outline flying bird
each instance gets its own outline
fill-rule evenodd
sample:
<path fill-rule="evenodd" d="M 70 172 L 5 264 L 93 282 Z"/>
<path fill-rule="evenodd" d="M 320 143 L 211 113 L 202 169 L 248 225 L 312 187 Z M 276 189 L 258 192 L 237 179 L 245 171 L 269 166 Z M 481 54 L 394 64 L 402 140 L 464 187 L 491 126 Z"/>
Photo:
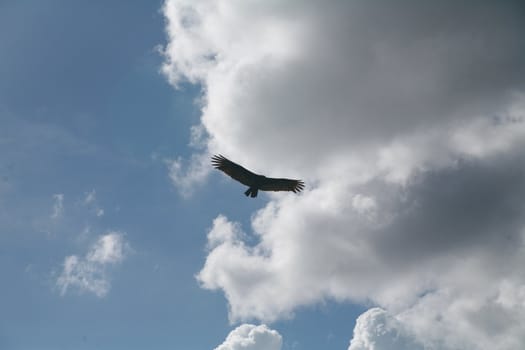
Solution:
<path fill-rule="evenodd" d="M 244 193 L 245 195 L 253 198 L 257 196 L 259 190 L 264 191 L 290 191 L 297 193 L 304 189 L 304 182 L 300 180 L 281 178 L 271 178 L 256 174 L 233 162 L 221 155 L 214 155 L 212 158 L 212 165 L 216 168 L 224 172 L 232 178 L 249 187 Z"/>

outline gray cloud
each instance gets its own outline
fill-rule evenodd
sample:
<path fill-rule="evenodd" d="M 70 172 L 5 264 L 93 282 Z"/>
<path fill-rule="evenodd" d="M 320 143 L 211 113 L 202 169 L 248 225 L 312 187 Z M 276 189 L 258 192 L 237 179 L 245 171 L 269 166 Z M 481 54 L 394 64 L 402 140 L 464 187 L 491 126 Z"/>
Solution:
<path fill-rule="evenodd" d="M 372 4 L 361 1 L 351 3 L 275 5 L 228 5 L 223 2 L 214 6 L 204 1 L 195 6 L 181 5 L 182 1 L 169 1 L 166 12 L 171 24 L 168 31 L 178 37 L 166 48 L 169 60 L 164 70 L 175 80 L 185 76 L 203 82 L 206 87 L 206 103 L 201 121 L 210 135 L 210 146 L 246 159 L 245 152 L 255 156 L 274 167 L 293 157 L 304 162 L 327 156 L 327 152 L 351 152 L 351 147 L 374 142 L 384 142 L 410 133 L 478 117 L 482 115 L 493 116 L 508 104 L 514 92 L 522 90 L 525 79 L 525 45 L 521 39 L 522 12 L 516 4 L 471 3 L 406 1 L 394 4 Z M 264 146 L 269 144 L 282 151 L 268 158 Z M 192 22 L 186 19 L 187 8 L 192 8 Z M 181 28 L 174 27 L 178 20 L 186 24 Z M 309 140 L 319 140 L 313 148 Z"/>
<path fill-rule="evenodd" d="M 404 187 L 402 196 L 395 197 L 394 202 L 384 203 L 392 208 L 394 218 L 386 227 L 373 233 L 381 256 L 395 259 L 395 252 L 405 250 L 403 260 L 410 264 L 409 256 L 416 261 L 433 255 L 454 254 L 475 250 L 483 247 L 511 249 L 521 240 L 521 231 L 525 224 L 523 216 L 525 208 L 522 199 L 525 194 L 525 180 L 524 155 L 482 161 L 460 161 L 455 165 L 440 171 L 432 171 L 416 175 L 409 186 Z M 376 186 L 375 191 L 381 190 L 381 186 Z"/>
<path fill-rule="evenodd" d="M 270 321 L 291 316 L 297 307 L 329 299 L 378 304 L 421 344 L 447 349 L 513 349 L 524 337 L 525 314 L 521 305 L 525 277 L 520 268 L 524 261 L 523 183 L 525 134 L 525 43 L 522 39 L 525 12 L 518 2 L 403 1 L 394 3 L 361 1 L 324 3 L 305 2 L 233 4 L 227 1 L 198 1 L 171 0 L 166 2 L 167 31 L 169 35 L 164 71 L 174 85 L 185 79 L 204 85 L 201 127 L 206 133 L 207 150 L 193 157 L 200 160 L 208 153 L 222 153 L 254 170 L 273 175 L 284 174 L 305 179 L 308 189 L 302 196 L 270 195 L 268 203 L 252 217 L 251 230 L 258 240 L 253 246 L 244 241 L 241 226 L 219 215 L 208 235 L 210 249 L 198 279 L 204 288 L 223 290 L 228 301 L 232 321 L 256 318 Z M 505 320 L 515 320 L 516 327 L 500 327 Z M 175 184 L 185 183 L 178 168 Z"/>
<path fill-rule="evenodd" d="M 223 288 L 231 304 L 232 316 L 243 318 L 253 316 L 271 320 L 276 317 L 288 315 L 294 307 L 327 297 L 360 300 L 371 299 L 394 308 L 413 303 L 421 294 L 434 289 L 454 287 L 469 272 L 458 267 L 466 262 L 476 285 L 516 278 L 523 282 L 520 277 L 514 275 L 521 261 L 524 228 L 522 199 L 525 189 L 521 157 L 490 162 L 460 162 L 454 167 L 419 175 L 412 184 L 402 186 L 394 184 L 372 182 L 355 190 L 370 194 L 379 199 L 374 220 L 343 201 L 351 195 L 344 195 L 339 202 L 334 194 L 340 189 L 316 189 L 300 199 L 284 201 L 279 208 L 271 203 L 253 218 L 253 228 L 262 241 L 252 248 L 243 243 L 242 233 L 232 234 L 232 224 L 223 217 L 218 218 L 209 234 L 212 250 L 199 277 L 207 289 Z"/>

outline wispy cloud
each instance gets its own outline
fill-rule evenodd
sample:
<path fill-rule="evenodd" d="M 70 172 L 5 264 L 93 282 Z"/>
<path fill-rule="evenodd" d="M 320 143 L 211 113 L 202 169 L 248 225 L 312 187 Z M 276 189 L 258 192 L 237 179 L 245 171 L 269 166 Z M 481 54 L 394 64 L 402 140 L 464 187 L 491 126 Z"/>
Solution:
<path fill-rule="evenodd" d="M 210 162 L 208 154 L 202 154 L 198 155 L 193 155 L 188 162 L 181 158 L 173 159 L 165 159 L 164 162 L 168 167 L 170 179 L 179 192 L 183 197 L 187 197 L 191 196 L 197 186 L 204 182 L 210 172 Z"/>
<path fill-rule="evenodd" d="M 53 219 L 56 219 L 62 216 L 64 209 L 64 203 L 63 205 L 64 199 L 64 194 L 54 194 L 52 198 L 53 198 L 54 201 L 52 209 L 52 213 L 50 217 Z"/>
<path fill-rule="evenodd" d="M 94 202 L 96 198 L 96 191 L 93 189 L 92 191 L 88 192 L 85 194 L 84 203 L 86 204 L 90 204 Z"/>
<path fill-rule="evenodd" d="M 99 217 L 103 216 L 105 212 L 103 208 L 100 207 L 97 200 L 96 190 L 94 189 L 90 191 L 85 193 L 85 196 L 83 200 L 83 204 L 92 209 L 94 213 L 97 217 Z"/>
<path fill-rule="evenodd" d="M 61 295 L 65 295 L 72 287 L 80 292 L 89 292 L 94 294 L 99 297 L 103 297 L 109 292 L 110 286 L 110 282 L 108 268 L 121 262 L 125 259 L 128 249 L 128 245 L 124 239 L 124 235 L 119 232 L 110 232 L 99 237 L 95 243 L 91 246 L 86 254 L 82 257 L 75 255 L 67 256 L 64 261 L 63 269 L 60 275 L 57 279 L 56 284 L 60 290 Z"/>

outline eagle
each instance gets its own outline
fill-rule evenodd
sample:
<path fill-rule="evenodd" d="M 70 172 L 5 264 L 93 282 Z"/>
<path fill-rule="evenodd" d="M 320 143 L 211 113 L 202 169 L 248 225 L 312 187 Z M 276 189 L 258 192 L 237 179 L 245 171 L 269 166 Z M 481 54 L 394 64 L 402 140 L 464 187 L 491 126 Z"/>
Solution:
<path fill-rule="evenodd" d="M 300 180 L 281 178 L 272 178 L 253 173 L 240 165 L 233 162 L 219 154 L 212 156 L 212 165 L 216 168 L 224 172 L 232 178 L 249 187 L 244 193 L 245 195 L 253 198 L 257 197 L 258 191 L 290 191 L 297 193 L 304 189 L 304 182 Z"/>

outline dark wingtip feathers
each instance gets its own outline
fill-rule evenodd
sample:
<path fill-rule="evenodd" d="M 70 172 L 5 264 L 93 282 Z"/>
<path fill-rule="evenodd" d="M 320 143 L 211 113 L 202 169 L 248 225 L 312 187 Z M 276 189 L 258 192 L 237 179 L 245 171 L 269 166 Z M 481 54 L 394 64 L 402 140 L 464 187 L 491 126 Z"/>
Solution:
<path fill-rule="evenodd" d="M 220 154 L 218 155 L 213 155 L 212 158 L 212 162 L 211 160 L 213 167 L 219 169 L 224 165 L 224 161 L 227 160 L 225 157 Z"/>
<path fill-rule="evenodd" d="M 304 182 L 301 180 L 297 180 L 297 184 L 295 186 L 292 191 L 295 193 L 299 193 L 300 192 L 305 188 Z"/>

